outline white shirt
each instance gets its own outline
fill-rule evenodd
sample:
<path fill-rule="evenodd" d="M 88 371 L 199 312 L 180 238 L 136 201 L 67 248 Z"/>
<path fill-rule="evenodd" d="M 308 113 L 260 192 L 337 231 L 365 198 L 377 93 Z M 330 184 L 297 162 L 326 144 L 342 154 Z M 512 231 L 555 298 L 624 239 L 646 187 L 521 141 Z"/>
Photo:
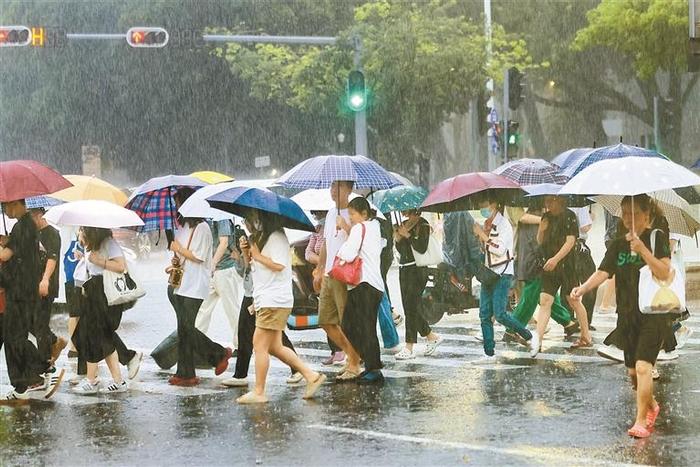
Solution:
<path fill-rule="evenodd" d="M 586 240 L 588 236 L 588 233 L 582 230 L 586 227 L 592 225 L 593 221 L 591 216 L 589 207 L 582 207 L 578 208 L 567 208 L 576 214 L 579 227 L 579 239 Z"/>
<path fill-rule="evenodd" d="M 124 257 L 124 254 L 121 248 L 113 238 L 107 238 L 96 252 L 104 256 L 110 260 Z M 95 264 L 88 260 L 86 260 L 87 271 L 90 276 L 102 275 L 104 271 L 103 264 Z M 87 258 L 92 254 L 92 250 L 86 254 Z"/>
<path fill-rule="evenodd" d="M 371 286 L 380 291 L 384 291 L 384 283 L 381 274 L 380 266 L 382 246 L 382 241 L 380 223 L 376 220 L 371 220 L 363 223 L 354 225 L 347 240 L 339 250 L 338 255 L 341 259 L 347 262 L 351 262 L 359 255 L 362 260 L 362 275 L 361 282 L 367 283 Z M 365 234 L 364 243 L 362 240 L 362 225 L 365 225 Z M 349 290 L 354 287 L 348 286 Z"/>
<path fill-rule="evenodd" d="M 344 244 L 348 237 L 345 231 L 341 229 L 339 230 L 336 229 L 336 221 L 338 210 L 337 208 L 331 208 L 327 214 L 323 234 L 326 243 L 326 253 L 325 274 L 327 275 L 332 268 L 334 259 L 343 244 Z M 349 225 L 350 219 L 348 209 L 341 209 L 340 214 L 346 221 Z"/>
<path fill-rule="evenodd" d="M 486 245 L 487 250 L 486 254 L 485 263 L 493 271 L 499 274 L 505 274 L 514 275 L 514 263 L 513 259 L 514 253 L 514 238 L 512 224 L 499 212 L 495 216 L 489 236 L 489 241 Z M 489 266 L 489 257 L 492 264 L 497 264 L 494 266 Z M 509 257 L 510 259 L 506 267 L 505 262 Z"/>
<path fill-rule="evenodd" d="M 207 298 L 210 292 L 209 288 L 211 276 L 213 239 L 210 227 L 206 222 L 201 222 L 195 227 L 193 236 L 190 244 L 190 237 L 191 229 L 188 225 L 176 231 L 175 238 L 182 247 L 188 249 L 194 256 L 203 262 L 197 262 L 181 257 L 181 262 L 183 265 L 183 277 L 180 287 L 173 290 L 176 295 L 190 298 L 203 300 Z"/>
<path fill-rule="evenodd" d="M 278 231 L 271 234 L 263 248 L 261 254 L 271 259 L 273 262 L 285 266 L 282 271 L 276 272 L 253 260 L 251 264 L 251 272 L 253 284 L 253 292 L 254 306 L 256 310 L 263 308 L 292 308 L 294 301 L 292 286 L 292 277 L 290 244 L 285 234 Z"/>

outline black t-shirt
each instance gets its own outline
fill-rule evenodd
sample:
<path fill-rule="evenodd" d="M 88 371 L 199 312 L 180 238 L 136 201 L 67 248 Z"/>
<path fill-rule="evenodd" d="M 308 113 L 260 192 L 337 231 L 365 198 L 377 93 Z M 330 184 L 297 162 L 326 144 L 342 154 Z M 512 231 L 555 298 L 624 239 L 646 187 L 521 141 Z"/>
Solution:
<path fill-rule="evenodd" d="M 59 267 L 58 258 L 60 253 L 61 241 L 59 232 L 51 226 L 47 226 L 39 231 L 39 238 L 40 244 L 39 248 L 40 266 L 39 277 L 41 281 L 47 263 L 49 259 L 56 261 L 56 265 L 52 275 L 49 281 L 49 298 L 55 298 L 58 296 L 59 286 Z"/>
<path fill-rule="evenodd" d="M 618 313 L 640 313 L 638 303 L 639 273 L 641 268 L 646 265 L 640 254 L 632 256 L 628 241 L 624 237 L 615 239 L 610 245 L 598 270 L 603 271 L 616 278 L 616 297 Z M 669 236 L 657 229 L 654 255 L 658 258 L 670 258 Z M 651 230 L 647 229 L 640 235 L 640 239 L 651 251 Z"/>
<path fill-rule="evenodd" d="M 578 221 L 575 213 L 566 208 L 561 214 L 555 216 L 550 212 L 545 213 L 542 217 L 543 222 L 546 218 L 548 222 L 548 227 L 543 234 L 542 250 L 547 259 L 551 258 L 556 255 L 565 243 L 568 236 L 572 236 L 578 239 L 579 232 Z M 568 254 L 566 259 L 570 258 L 572 254 Z"/>
<path fill-rule="evenodd" d="M 38 291 L 40 276 L 39 243 L 39 237 L 37 228 L 29 213 L 19 219 L 12 230 L 7 246 L 13 253 L 12 257 L 4 266 L 3 275 L 6 279 L 5 284 L 8 300 L 17 301 L 30 301 L 37 300 L 39 296 Z"/>
<path fill-rule="evenodd" d="M 431 231 L 429 223 L 424 218 L 420 218 L 418 222 L 410 232 L 410 238 L 402 238 L 394 244 L 400 256 L 400 264 L 407 264 L 415 261 L 412 248 L 418 252 L 423 253 L 427 251 Z"/>

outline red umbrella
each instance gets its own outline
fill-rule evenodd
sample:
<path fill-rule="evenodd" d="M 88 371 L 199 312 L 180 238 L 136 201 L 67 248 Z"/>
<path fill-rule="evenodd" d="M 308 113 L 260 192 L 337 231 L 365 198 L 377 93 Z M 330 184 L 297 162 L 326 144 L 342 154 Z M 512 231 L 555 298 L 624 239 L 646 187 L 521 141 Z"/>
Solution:
<path fill-rule="evenodd" d="M 446 212 L 466 210 L 478 208 L 478 204 L 488 194 L 493 196 L 507 204 L 511 200 L 519 199 L 526 194 L 516 183 L 500 175 L 488 172 L 478 172 L 459 175 L 440 182 L 429 194 L 421 206 L 421 210 L 431 212 Z"/>
<path fill-rule="evenodd" d="M 40 195 L 46 195 L 73 186 L 69 181 L 56 171 L 38 162 L 29 160 L 13 160 L 15 161 L 0 162 L 0 201 L 4 202 L 18 200 Z"/>

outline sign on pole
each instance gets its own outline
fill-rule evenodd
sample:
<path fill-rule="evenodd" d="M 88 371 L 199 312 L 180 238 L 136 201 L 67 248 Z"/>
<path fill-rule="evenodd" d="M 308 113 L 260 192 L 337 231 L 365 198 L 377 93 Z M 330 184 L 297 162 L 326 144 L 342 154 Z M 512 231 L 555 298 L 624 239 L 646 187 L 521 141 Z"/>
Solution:
<path fill-rule="evenodd" d="M 263 168 L 268 167 L 271 165 L 270 156 L 263 156 L 261 157 L 256 157 L 255 160 L 255 167 L 258 168 Z"/>

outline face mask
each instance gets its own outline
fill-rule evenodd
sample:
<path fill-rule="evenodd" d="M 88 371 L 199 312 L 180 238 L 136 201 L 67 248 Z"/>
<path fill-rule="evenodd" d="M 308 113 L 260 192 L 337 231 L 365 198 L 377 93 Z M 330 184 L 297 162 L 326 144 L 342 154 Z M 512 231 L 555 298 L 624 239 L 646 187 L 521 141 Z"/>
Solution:
<path fill-rule="evenodd" d="M 490 208 L 483 208 L 479 210 L 481 214 L 484 218 L 490 218 L 492 213 L 491 212 Z"/>

